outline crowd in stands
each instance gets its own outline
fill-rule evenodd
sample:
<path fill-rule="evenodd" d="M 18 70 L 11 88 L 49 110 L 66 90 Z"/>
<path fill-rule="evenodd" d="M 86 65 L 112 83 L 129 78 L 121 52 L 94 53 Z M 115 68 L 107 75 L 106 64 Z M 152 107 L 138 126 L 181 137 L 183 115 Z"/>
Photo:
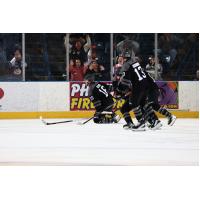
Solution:
<path fill-rule="evenodd" d="M 96 37 L 98 36 L 94 34 L 88 35 L 90 34 L 72 34 L 70 37 L 70 55 L 69 53 L 70 63 L 69 69 L 70 75 L 70 80 L 73 81 L 83 81 L 85 76 L 88 74 L 93 74 L 96 81 L 107 81 L 112 79 L 109 75 L 110 69 L 110 61 L 109 59 L 107 47 L 108 47 L 110 42 L 109 39 L 109 34 L 101 34 L 100 33 L 101 37 Z M 77 64 L 78 61 L 78 66 Z"/>
<path fill-rule="evenodd" d="M 157 58 L 158 56 L 157 65 L 156 64 L 158 73 L 156 77 L 158 81 L 159 80 L 192 80 L 196 79 L 196 73 L 198 73 L 199 65 L 199 33 L 163 33 L 158 35 L 158 41 Z M 126 41 L 129 45 L 131 44 L 138 60 L 144 69 L 150 72 L 153 77 L 155 77 L 155 52 L 154 41 L 155 37 L 154 34 L 129 34 L 131 33 L 121 34 L 114 34 L 114 52 L 116 57 L 121 53 L 122 49 L 122 41 Z"/>
<path fill-rule="evenodd" d="M 193 33 L 178 34 L 174 33 L 166 33 L 158 34 L 157 61 L 155 55 L 154 39 L 156 35 L 146 33 L 142 34 L 120 33 L 113 34 L 113 62 L 111 66 L 110 43 L 110 34 L 95 33 L 85 34 L 69 34 L 69 45 L 67 43 L 66 34 L 41 34 L 26 34 L 26 39 L 25 72 L 26 81 L 62 81 L 66 80 L 68 71 L 70 81 L 83 81 L 86 74 L 93 74 L 96 81 L 108 81 L 112 79 L 111 72 L 114 74 L 118 73 L 123 64 L 123 60 L 122 53 L 124 48 L 132 48 L 137 59 L 143 68 L 151 74 L 151 76 L 158 80 L 198 80 L 199 68 L 199 33 Z M 0 34 L 0 81 L 21 81 L 23 72 L 22 63 L 22 34 Z M 69 64 L 66 64 L 66 46 L 68 45 L 69 49 Z"/>

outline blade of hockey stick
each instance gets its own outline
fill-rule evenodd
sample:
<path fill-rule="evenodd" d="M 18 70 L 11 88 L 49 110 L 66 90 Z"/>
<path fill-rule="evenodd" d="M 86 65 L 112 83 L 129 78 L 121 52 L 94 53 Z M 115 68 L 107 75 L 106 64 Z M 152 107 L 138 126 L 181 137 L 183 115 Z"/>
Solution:
<path fill-rule="evenodd" d="M 41 117 L 43 116 L 40 116 L 40 120 L 41 120 L 43 124 L 48 125 L 52 125 L 64 123 L 73 122 L 73 120 L 60 121 L 54 122 L 47 122 Z"/>
<path fill-rule="evenodd" d="M 83 122 L 77 122 L 77 125 L 84 125 L 85 124 L 94 118 L 95 117 L 92 117 Z"/>

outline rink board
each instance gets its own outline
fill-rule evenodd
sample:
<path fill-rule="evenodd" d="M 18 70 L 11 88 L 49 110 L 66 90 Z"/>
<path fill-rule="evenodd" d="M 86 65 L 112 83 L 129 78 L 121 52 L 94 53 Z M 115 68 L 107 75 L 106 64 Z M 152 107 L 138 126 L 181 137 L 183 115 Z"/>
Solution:
<path fill-rule="evenodd" d="M 70 111 L 66 112 L 4 112 L 0 113 L 0 119 L 35 119 L 40 117 L 41 116 L 45 118 L 88 118 L 93 116 L 94 115 L 94 111 Z M 199 112 L 191 111 L 190 112 L 186 111 L 170 111 L 178 118 L 199 118 Z M 157 114 L 159 118 L 163 118 L 164 116 L 158 113 Z M 120 115 L 122 117 L 120 112 L 119 111 L 115 112 Z M 133 113 L 131 113 L 131 116 L 134 117 Z"/>
<path fill-rule="evenodd" d="M 71 101 L 75 102 L 76 98 L 84 98 L 87 94 L 86 86 L 78 84 L 69 82 L 0 82 L 1 93 L 0 96 L 0 119 L 30 118 L 38 118 L 39 116 L 43 116 L 47 118 L 84 118 L 91 117 L 95 111 L 89 111 L 81 109 L 73 110 L 72 107 Z M 172 109 L 171 112 L 180 118 L 198 118 L 199 114 L 199 81 L 178 81 L 178 109 Z M 86 102 L 82 102 L 81 106 L 86 106 L 87 108 Z M 76 104 L 79 106 L 80 101 Z"/>

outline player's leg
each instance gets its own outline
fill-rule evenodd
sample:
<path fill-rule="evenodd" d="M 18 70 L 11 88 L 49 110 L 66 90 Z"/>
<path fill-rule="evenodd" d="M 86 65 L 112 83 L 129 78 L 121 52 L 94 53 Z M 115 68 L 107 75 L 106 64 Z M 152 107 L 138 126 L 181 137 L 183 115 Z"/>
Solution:
<path fill-rule="evenodd" d="M 140 104 L 142 104 L 142 100 L 146 98 L 145 90 L 141 90 L 142 89 L 138 90 L 135 90 L 132 96 L 132 101 L 133 111 L 135 116 L 138 121 L 138 124 L 132 127 L 131 129 L 134 130 L 145 130 L 145 124 L 144 111 L 143 113 L 142 108 Z"/>
<path fill-rule="evenodd" d="M 149 122 L 149 124 L 151 124 L 156 120 L 158 120 L 158 118 L 153 109 L 150 103 L 146 101 L 148 100 L 144 98 L 141 100 L 140 107 L 141 105 L 142 114 L 143 112 L 145 122 Z"/>
<path fill-rule="evenodd" d="M 145 114 L 145 120 L 148 121 L 149 125 L 148 126 L 150 129 L 155 130 L 159 129 L 162 125 L 161 121 L 158 118 L 153 109 L 151 103 L 153 102 L 147 102 L 144 106 L 143 108 L 145 113 L 144 116 Z"/>
<path fill-rule="evenodd" d="M 130 104 L 129 99 L 128 100 L 127 98 L 125 102 L 120 110 L 120 112 L 121 112 L 123 116 L 125 121 L 126 121 L 126 124 L 122 127 L 125 129 L 130 129 L 132 127 L 133 123 L 132 119 L 130 115 L 130 113 L 129 113 L 132 108 L 132 106 Z"/>
<path fill-rule="evenodd" d="M 104 111 L 106 111 L 110 112 L 110 114 L 106 116 L 110 119 L 110 123 L 118 123 L 120 121 L 121 117 L 114 112 L 117 111 L 113 109 L 113 105 L 112 107 L 107 108 L 109 109 L 104 109 Z M 113 104 L 114 106 L 114 102 L 112 98 L 108 99 L 108 100 L 104 106 L 104 107 L 108 107 L 108 106 Z"/>
<path fill-rule="evenodd" d="M 107 101 L 101 102 L 101 106 L 97 107 L 96 106 L 96 111 L 94 115 L 93 122 L 94 120 L 94 123 L 102 124 L 107 123 L 115 123 L 119 122 L 120 118 L 121 120 L 120 116 L 116 115 L 114 111 L 113 113 L 113 106 L 111 106 L 115 103 L 114 102 L 112 99 Z"/>
<path fill-rule="evenodd" d="M 154 110 L 165 116 L 168 120 L 168 125 L 172 126 L 176 120 L 176 116 L 172 115 L 166 108 L 160 106 L 159 102 L 158 101 L 159 91 L 155 90 L 152 90 L 149 94 L 148 98 L 151 103 L 152 101 L 152 106 Z"/>
<path fill-rule="evenodd" d="M 95 112 L 94 117 L 93 119 L 94 123 L 100 124 L 103 123 L 103 117 L 101 113 L 102 112 Z"/>
<path fill-rule="evenodd" d="M 167 117 L 168 121 L 168 125 L 172 126 L 175 122 L 176 120 L 176 116 L 172 115 L 166 108 L 160 106 L 160 109 L 159 107 L 158 112 L 166 117 Z"/>

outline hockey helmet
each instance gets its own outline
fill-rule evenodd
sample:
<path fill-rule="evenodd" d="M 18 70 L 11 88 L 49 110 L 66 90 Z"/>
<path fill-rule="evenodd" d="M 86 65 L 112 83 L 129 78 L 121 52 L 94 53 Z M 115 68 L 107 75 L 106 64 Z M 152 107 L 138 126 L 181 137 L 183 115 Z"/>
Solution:
<path fill-rule="evenodd" d="M 89 82 L 90 82 L 90 83 L 95 81 L 95 75 L 91 73 L 89 73 L 85 75 L 84 80 L 84 81 Z"/>

